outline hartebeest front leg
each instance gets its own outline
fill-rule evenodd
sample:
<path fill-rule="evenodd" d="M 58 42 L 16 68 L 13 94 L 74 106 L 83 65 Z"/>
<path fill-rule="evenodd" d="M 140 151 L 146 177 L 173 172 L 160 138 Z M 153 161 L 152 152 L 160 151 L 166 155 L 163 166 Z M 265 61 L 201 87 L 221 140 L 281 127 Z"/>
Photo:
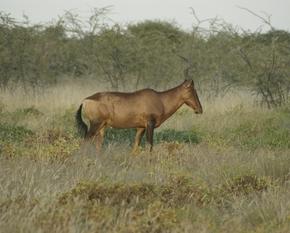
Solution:
<path fill-rule="evenodd" d="M 153 137 L 155 125 L 155 120 L 153 119 L 151 120 L 149 120 L 147 126 L 146 134 L 148 143 L 150 144 L 150 152 L 152 151 L 153 147 Z"/>
<path fill-rule="evenodd" d="M 145 132 L 145 128 L 137 128 L 136 137 L 135 135 L 135 140 L 132 151 L 132 154 L 136 154 L 138 151 L 141 140 Z"/>

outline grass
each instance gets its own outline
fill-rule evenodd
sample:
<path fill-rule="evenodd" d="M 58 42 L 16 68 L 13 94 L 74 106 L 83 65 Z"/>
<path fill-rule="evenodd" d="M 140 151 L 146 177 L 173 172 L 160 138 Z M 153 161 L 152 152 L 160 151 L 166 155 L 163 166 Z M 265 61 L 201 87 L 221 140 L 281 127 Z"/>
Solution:
<path fill-rule="evenodd" d="M 150 154 L 145 145 L 139 155 L 134 157 L 130 155 L 130 145 L 134 137 L 134 130 L 119 130 L 107 129 L 106 140 L 101 156 L 95 157 L 94 145 L 80 146 L 81 142 L 74 127 L 74 113 L 81 98 L 79 93 L 91 94 L 91 85 L 87 88 L 72 84 L 67 86 L 52 88 L 40 95 L 33 95 L 11 102 L 12 94 L 8 92 L 1 92 L 0 117 L 0 226 L 1 232 L 165 232 L 290 232 L 290 150 L 289 145 L 290 133 L 290 109 L 264 110 L 253 105 L 245 93 L 233 93 L 223 98 L 212 101 L 202 101 L 206 113 L 200 116 L 194 116 L 192 111 L 186 108 L 182 108 L 160 128 L 156 130 L 154 151 Z"/>

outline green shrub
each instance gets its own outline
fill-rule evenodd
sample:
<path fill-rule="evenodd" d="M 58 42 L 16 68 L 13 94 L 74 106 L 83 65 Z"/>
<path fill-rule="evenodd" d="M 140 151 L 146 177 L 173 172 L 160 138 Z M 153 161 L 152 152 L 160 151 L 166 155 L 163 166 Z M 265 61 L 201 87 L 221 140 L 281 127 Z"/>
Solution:
<path fill-rule="evenodd" d="M 201 139 L 198 135 L 198 134 L 192 131 L 177 131 L 173 129 L 165 129 L 154 133 L 154 143 L 170 142 L 189 143 L 199 143 Z M 111 143 L 113 142 L 131 144 L 134 142 L 136 131 L 135 129 L 118 129 L 108 128 L 106 129 L 105 140 L 105 144 Z M 146 140 L 146 131 L 142 140 L 142 144 L 144 145 Z"/>
<path fill-rule="evenodd" d="M 43 114 L 43 113 L 33 106 L 30 107 L 19 109 L 12 113 L 14 114 L 22 116 L 32 116 L 36 117 L 44 115 Z"/>
<path fill-rule="evenodd" d="M 25 108 L 21 108 L 17 109 L 16 110 L 11 112 L 5 111 L 3 111 L 4 107 L 1 114 L 1 107 L 0 105 L 1 121 L 4 122 L 10 122 L 10 124 L 17 124 L 23 121 L 24 120 L 38 119 L 40 117 L 44 115 L 42 112 L 33 106 Z"/>
<path fill-rule="evenodd" d="M 24 140 L 24 139 L 33 135 L 34 135 L 33 131 L 30 130 L 22 126 L 11 125 L 7 124 L 2 124 L 1 122 L 0 127 L 0 141 L 7 142 L 20 142 Z"/>
<path fill-rule="evenodd" d="M 136 132 L 136 129 L 121 129 L 107 128 L 105 132 L 104 144 L 106 145 L 110 143 L 119 143 L 132 144 L 134 141 L 135 136 Z"/>
<path fill-rule="evenodd" d="M 221 125 L 224 125 L 223 128 L 214 128 L 205 127 L 199 131 L 201 131 L 201 139 L 206 141 L 211 144 L 216 145 L 220 145 L 221 147 L 228 146 L 235 146 L 248 149 L 267 148 L 290 148 L 290 114 L 282 110 L 267 112 L 269 113 L 260 112 L 246 113 L 241 108 L 237 113 L 229 112 L 217 117 L 216 121 L 221 121 Z M 235 121 L 232 119 L 238 119 Z"/>
<path fill-rule="evenodd" d="M 201 140 L 199 134 L 194 131 L 177 131 L 173 129 L 166 129 L 156 133 L 155 140 L 157 143 L 164 142 L 169 142 L 173 141 L 182 143 L 199 143 Z"/>

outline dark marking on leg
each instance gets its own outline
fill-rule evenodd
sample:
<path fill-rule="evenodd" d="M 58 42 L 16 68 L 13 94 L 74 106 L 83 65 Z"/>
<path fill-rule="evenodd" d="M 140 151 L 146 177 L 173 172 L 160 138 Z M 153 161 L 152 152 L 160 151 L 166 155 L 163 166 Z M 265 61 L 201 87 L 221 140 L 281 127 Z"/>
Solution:
<path fill-rule="evenodd" d="M 148 121 L 146 131 L 147 140 L 150 145 L 150 152 L 152 151 L 153 147 L 153 138 L 154 130 L 156 122 L 155 119 L 152 118 L 152 119 Z"/>
<path fill-rule="evenodd" d="M 133 153 L 137 152 L 139 146 L 142 138 L 145 132 L 145 128 L 137 128 L 137 132 L 136 133 L 134 145 L 132 150 L 132 154 Z"/>

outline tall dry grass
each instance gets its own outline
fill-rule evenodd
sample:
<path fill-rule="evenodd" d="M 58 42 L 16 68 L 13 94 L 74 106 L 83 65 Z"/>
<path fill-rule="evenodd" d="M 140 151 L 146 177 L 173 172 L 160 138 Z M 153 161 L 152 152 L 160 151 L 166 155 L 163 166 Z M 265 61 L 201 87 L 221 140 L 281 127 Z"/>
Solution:
<path fill-rule="evenodd" d="M 105 90 L 105 87 L 95 86 L 94 82 L 85 84 L 76 82 L 47 89 L 41 92 L 28 94 L 19 89 L 9 92 L 1 92 L 0 126 L 5 134 L 1 133 L 0 176 L 0 232 L 7 232 L 241 232 L 288 232 L 290 219 L 290 166 L 288 138 L 289 114 L 288 109 L 266 110 L 255 105 L 250 95 L 245 92 L 233 92 L 221 98 L 208 100 L 201 96 L 201 101 L 206 112 L 200 116 L 194 115 L 190 109 L 183 107 L 156 132 L 164 133 L 187 130 L 200 138 L 191 144 L 178 139 L 178 134 L 169 141 L 156 143 L 154 151 L 149 154 L 145 147 L 137 157 L 129 156 L 130 146 L 127 141 L 112 140 L 103 148 L 103 153 L 96 158 L 93 145 L 80 148 L 80 139 L 73 134 L 73 119 L 75 110 L 82 99 L 96 91 Z"/>

